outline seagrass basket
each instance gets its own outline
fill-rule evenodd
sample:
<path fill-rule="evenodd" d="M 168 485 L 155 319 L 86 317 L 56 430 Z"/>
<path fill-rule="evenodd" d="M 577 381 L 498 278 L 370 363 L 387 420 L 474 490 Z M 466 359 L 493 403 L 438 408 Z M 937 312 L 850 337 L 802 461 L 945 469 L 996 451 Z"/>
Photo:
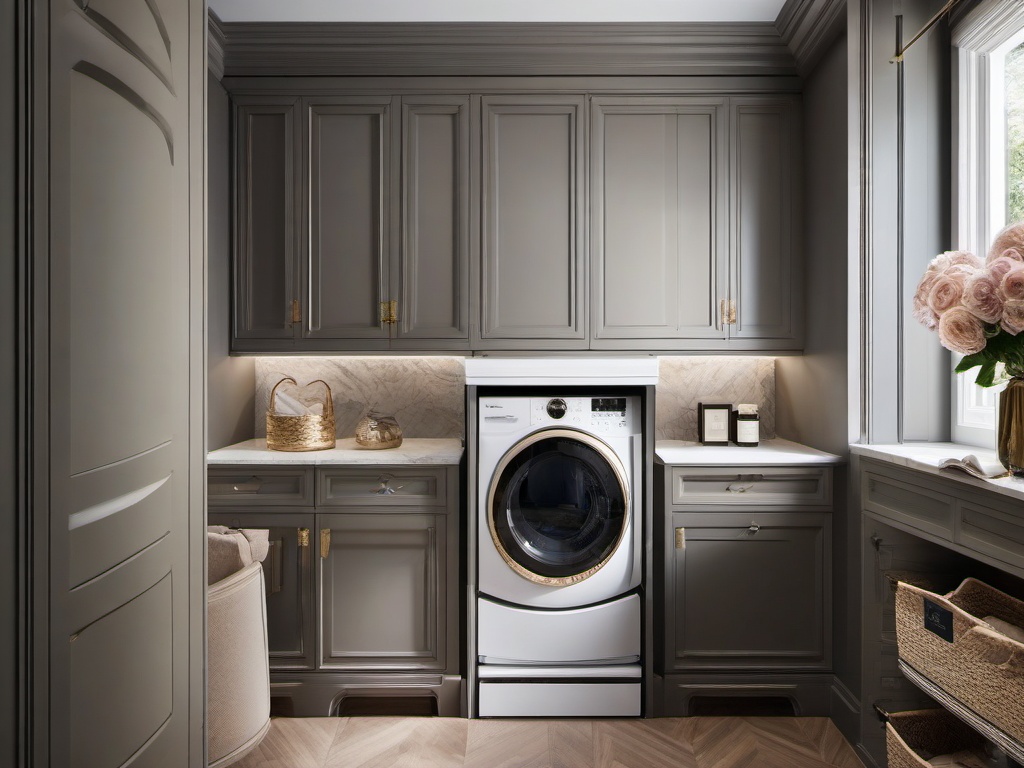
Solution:
<path fill-rule="evenodd" d="M 322 450 L 334 448 L 336 444 L 336 429 L 332 395 L 329 385 L 322 380 L 315 380 L 309 384 L 323 384 L 326 394 L 322 414 L 288 415 L 275 414 L 277 388 L 284 382 L 296 383 L 294 379 L 287 377 L 279 381 L 273 388 L 266 417 L 267 447 L 271 450 L 296 452 Z"/>
<path fill-rule="evenodd" d="M 930 764 L 922 755 L 926 755 L 930 758 L 939 755 L 947 755 L 970 750 L 982 755 L 984 739 L 972 729 L 946 710 L 919 710 L 890 714 L 886 727 L 888 768 L 930 768 Z"/>
<path fill-rule="evenodd" d="M 997 631 L 981 619 L 991 616 L 1024 628 L 1024 603 L 976 579 L 968 578 L 954 591 L 945 596 L 902 582 L 898 583 L 896 597 L 896 623 L 899 657 L 926 678 L 997 728 L 1019 741 L 1024 741 L 1024 644 Z M 929 604 L 927 610 L 933 619 L 929 624 L 951 625 L 951 642 L 925 626 L 926 600 Z"/>

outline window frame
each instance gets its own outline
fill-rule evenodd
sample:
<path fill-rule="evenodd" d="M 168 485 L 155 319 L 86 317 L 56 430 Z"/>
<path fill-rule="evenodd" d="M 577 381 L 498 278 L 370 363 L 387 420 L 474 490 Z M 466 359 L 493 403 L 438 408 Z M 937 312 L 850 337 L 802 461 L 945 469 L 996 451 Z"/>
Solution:
<path fill-rule="evenodd" d="M 1001 226 L 1005 215 L 1005 172 L 996 180 L 991 172 L 997 155 L 1004 160 L 998 167 L 1005 168 L 1005 124 L 995 116 L 1002 111 L 1002 55 L 1024 41 L 1024 3 L 1007 3 L 1003 0 L 984 0 L 952 23 L 951 42 L 954 49 L 952 72 L 953 139 L 952 186 L 954 207 L 952 241 L 957 248 L 984 256 L 993 237 Z M 954 442 L 989 447 L 995 444 L 995 407 L 985 405 L 973 376 L 956 374 L 951 371 L 951 437 Z M 998 79 L 999 87 L 996 97 L 994 85 Z M 954 355 L 954 368 L 960 357 Z"/>

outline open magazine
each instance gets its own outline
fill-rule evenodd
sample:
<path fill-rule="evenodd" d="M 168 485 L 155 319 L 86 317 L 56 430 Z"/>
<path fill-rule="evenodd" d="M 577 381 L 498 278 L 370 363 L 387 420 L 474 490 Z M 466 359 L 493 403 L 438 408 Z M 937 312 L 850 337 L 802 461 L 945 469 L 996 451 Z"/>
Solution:
<path fill-rule="evenodd" d="M 1010 473 L 997 461 L 984 461 L 972 454 L 968 454 L 961 459 L 953 458 L 945 459 L 938 464 L 939 469 L 956 469 L 967 473 L 974 477 L 981 479 L 991 479 L 1006 476 Z"/>

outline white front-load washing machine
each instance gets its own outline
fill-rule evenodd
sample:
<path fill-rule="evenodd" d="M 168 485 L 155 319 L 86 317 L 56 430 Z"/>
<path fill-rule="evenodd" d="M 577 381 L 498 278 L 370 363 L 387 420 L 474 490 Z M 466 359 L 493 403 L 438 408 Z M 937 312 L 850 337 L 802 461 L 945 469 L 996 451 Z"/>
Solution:
<path fill-rule="evenodd" d="M 637 592 L 642 576 L 642 498 L 643 421 L 641 396 L 595 388 L 582 394 L 574 387 L 568 392 L 481 394 L 477 404 L 477 495 L 474 514 L 477 533 L 476 662 L 479 716 L 625 716 L 641 714 L 641 599 Z"/>

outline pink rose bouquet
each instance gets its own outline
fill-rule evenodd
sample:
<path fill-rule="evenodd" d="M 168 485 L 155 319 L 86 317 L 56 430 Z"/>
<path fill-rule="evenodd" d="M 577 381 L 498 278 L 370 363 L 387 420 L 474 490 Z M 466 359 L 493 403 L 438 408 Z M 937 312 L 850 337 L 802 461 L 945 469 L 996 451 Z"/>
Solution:
<path fill-rule="evenodd" d="M 995 382 L 996 365 L 1002 363 L 1011 376 L 1024 375 L 1024 241 L 1024 221 L 1007 227 L 997 235 L 984 261 L 965 251 L 945 252 L 932 260 L 921 279 L 914 297 L 914 317 L 929 329 L 936 330 L 943 346 L 964 356 L 955 370 L 959 373 L 981 365 L 976 381 L 980 386 L 992 386 Z"/>

